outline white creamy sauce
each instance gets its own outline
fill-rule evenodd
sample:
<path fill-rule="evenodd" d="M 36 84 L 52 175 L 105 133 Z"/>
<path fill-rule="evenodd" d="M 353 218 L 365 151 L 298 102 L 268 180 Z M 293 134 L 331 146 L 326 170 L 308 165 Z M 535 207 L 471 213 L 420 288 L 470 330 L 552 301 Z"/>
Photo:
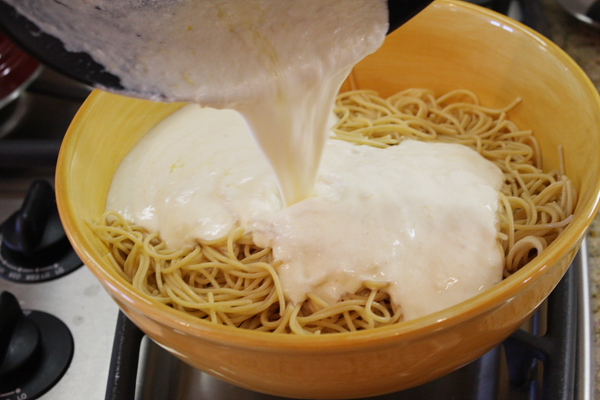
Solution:
<path fill-rule="evenodd" d="M 265 0 L 118 0 L 63 1 L 45 0 L 5 0 L 45 31 L 61 39 L 69 50 L 87 52 L 121 80 L 125 94 L 163 101 L 188 101 L 221 109 L 235 109 L 243 115 L 190 106 L 155 127 L 125 159 L 112 185 L 107 207 L 123 213 L 127 218 L 161 234 L 170 247 L 178 247 L 197 238 L 213 238 L 227 233 L 237 222 L 253 233 L 257 244 L 272 247 L 276 258 L 284 262 L 279 272 L 287 297 L 296 303 L 312 291 L 332 303 L 344 293 L 356 291 L 364 280 L 387 281 L 393 301 L 402 305 L 407 320 L 450 306 L 485 290 L 502 278 L 501 254 L 496 244 L 495 214 L 502 177 L 498 169 L 470 150 L 459 146 L 407 142 L 385 151 L 328 140 L 327 122 L 336 93 L 353 65 L 382 45 L 387 29 L 387 4 L 385 0 L 295 1 Z M 254 146 L 246 124 L 267 161 Z M 324 150 L 323 165 L 318 167 Z"/>
<path fill-rule="evenodd" d="M 394 303 L 402 305 L 405 319 L 413 319 L 461 302 L 489 288 L 502 279 L 502 255 L 497 243 L 496 214 L 503 175 L 496 166 L 465 146 L 411 141 L 384 150 L 331 139 L 327 140 L 313 196 L 289 207 L 283 207 L 274 175 L 253 143 L 243 118 L 232 110 L 217 110 L 190 105 L 164 120 L 141 140 L 123 162 L 113 181 L 107 206 L 152 231 L 158 231 L 170 247 L 176 248 L 193 243 L 195 238 L 210 239 L 225 235 L 236 223 L 253 233 L 257 245 L 273 248 L 275 258 L 284 262 L 278 271 L 286 296 L 293 302 L 302 301 L 308 292 L 313 292 L 332 304 L 344 294 L 356 291 L 365 280 L 389 282 L 388 290 Z"/>

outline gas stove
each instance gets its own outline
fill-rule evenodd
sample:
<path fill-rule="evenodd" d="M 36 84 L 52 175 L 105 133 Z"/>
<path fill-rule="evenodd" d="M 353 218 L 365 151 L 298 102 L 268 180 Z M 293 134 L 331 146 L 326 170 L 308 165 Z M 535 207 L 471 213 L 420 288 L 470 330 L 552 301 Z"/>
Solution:
<path fill-rule="evenodd" d="M 210 399 L 278 399 L 272 396 L 251 392 L 223 382 L 188 366 L 151 341 L 123 315 L 89 270 L 71 255 L 50 260 L 35 260 L 33 268 L 16 267 L 5 253 L 0 253 L 0 289 L 13 295 L 0 295 L 0 354 L 7 351 L 2 346 L 2 324 L 8 318 L 21 318 L 19 308 L 24 316 L 43 327 L 41 337 L 49 335 L 43 330 L 50 325 L 55 330 L 48 342 L 43 338 L 36 354 L 37 362 L 19 370 L 34 373 L 47 387 L 42 387 L 19 374 L 6 373 L 0 367 L 0 400 L 30 399 L 59 400 L 70 398 L 98 400 Z M 594 338 L 591 318 L 587 250 L 585 242 L 562 281 L 537 313 L 518 331 L 500 345 L 476 361 L 440 379 L 414 389 L 375 398 L 381 400 L 404 399 L 580 399 L 594 399 Z M 62 138 L 71 120 L 91 89 L 42 67 L 29 85 L 17 98 L 0 110 L 0 224 L 15 223 L 15 212 L 41 200 L 30 191 L 46 193 L 52 190 L 55 164 Z M 547 29 L 540 6 L 535 0 L 471 1 L 519 19 L 546 35 Z M 39 365 L 49 363 L 48 358 L 63 363 L 44 376 Z M 19 327 L 28 333 L 27 327 Z"/>

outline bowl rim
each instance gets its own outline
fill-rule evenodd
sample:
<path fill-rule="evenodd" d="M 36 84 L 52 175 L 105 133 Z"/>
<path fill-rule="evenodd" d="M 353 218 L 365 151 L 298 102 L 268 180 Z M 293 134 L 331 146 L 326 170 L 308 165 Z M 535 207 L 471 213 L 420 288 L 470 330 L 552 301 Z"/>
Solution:
<path fill-rule="evenodd" d="M 199 319 L 154 301 L 130 288 L 127 284 L 106 271 L 85 248 L 74 246 L 82 260 L 103 283 L 120 296 L 118 301 L 125 303 L 138 313 L 148 316 L 159 323 L 174 329 L 215 342 L 226 342 L 233 347 L 252 347 L 275 351 L 287 350 L 314 351 L 327 347 L 329 352 L 342 351 L 350 344 L 356 349 L 384 345 L 390 340 L 400 337 L 405 340 L 426 335 L 467 322 L 493 310 L 511 299 L 547 272 L 557 260 L 561 259 L 580 244 L 592 220 L 598 211 L 600 198 L 600 179 L 591 190 L 596 196 L 580 206 L 579 215 L 541 255 L 515 273 L 484 292 L 461 303 L 429 315 L 392 325 L 369 330 L 328 335 L 297 335 L 255 331 L 230 327 Z M 538 42 L 557 57 L 587 89 L 600 113 L 600 95 L 587 75 L 571 57 L 553 42 L 534 30 L 508 17 L 474 4 L 453 0 L 437 0 L 428 7 L 461 8 L 499 22 L 520 31 Z M 79 110 L 66 134 L 60 151 L 56 169 L 56 182 L 58 207 L 67 234 L 72 243 L 77 243 L 77 226 L 68 199 L 68 185 L 65 181 L 71 166 L 66 156 L 69 147 L 73 147 L 76 140 L 68 140 L 73 134 L 73 126 L 78 125 L 98 100 L 110 93 L 94 90 Z"/>

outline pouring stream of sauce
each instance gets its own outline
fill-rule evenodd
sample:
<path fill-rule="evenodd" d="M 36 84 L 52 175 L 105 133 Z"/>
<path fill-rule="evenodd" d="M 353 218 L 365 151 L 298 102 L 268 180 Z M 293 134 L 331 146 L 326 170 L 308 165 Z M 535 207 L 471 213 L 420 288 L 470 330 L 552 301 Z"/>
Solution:
<path fill-rule="evenodd" d="M 284 205 L 290 205 L 311 196 L 326 135 L 326 121 L 335 96 L 352 66 L 381 45 L 388 29 L 387 1 L 380 0 L 369 1 L 359 0 L 329 1 L 314 0 L 292 1 L 254 0 L 238 1 L 216 0 L 207 1 L 147 0 L 114 1 L 102 0 L 63 3 L 46 0 L 41 7 L 38 0 L 5 0 L 46 32 L 61 39 L 68 51 L 88 53 L 112 74 L 120 78 L 124 94 L 135 96 L 140 94 L 161 101 L 185 101 L 213 107 L 235 109 L 245 117 L 254 137 L 276 174 Z"/>

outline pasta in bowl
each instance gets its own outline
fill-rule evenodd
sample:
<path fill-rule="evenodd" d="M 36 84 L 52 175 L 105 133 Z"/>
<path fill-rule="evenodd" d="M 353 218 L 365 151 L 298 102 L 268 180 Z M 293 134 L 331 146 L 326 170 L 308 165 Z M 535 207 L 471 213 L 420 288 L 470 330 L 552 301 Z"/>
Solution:
<path fill-rule="evenodd" d="M 384 326 L 430 314 L 476 295 L 520 269 L 556 239 L 572 219 L 577 192 L 563 171 L 542 172 L 537 141 L 530 131 L 522 131 L 506 117 L 518 102 L 503 109 L 485 109 L 471 91 L 456 91 L 436 98 L 430 90 L 409 89 L 384 100 L 371 90 L 340 93 L 335 110 L 338 119 L 325 151 L 319 182 L 345 182 L 342 194 L 326 185 L 311 199 L 286 209 L 278 207 L 267 213 L 270 227 L 279 214 L 296 213 L 302 221 L 296 221 L 287 216 L 286 224 L 295 225 L 293 250 L 289 256 L 295 263 L 285 260 L 288 243 L 284 237 L 274 246 L 260 246 L 263 215 L 238 216 L 235 226 L 223 235 L 211 240 L 193 235 L 188 246 L 181 245 L 181 227 L 189 220 L 194 233 L 202 223 L 213 229 L 217 223 L 201 211 L 206 208 L 214 212 L 201 195 L 190 195 L 191 187 L 208 194 L 221 193 L 218 203 L 226 203 L 230 187 L 253 178 L 246 170 L 239 177 L 231 172 L 243 164 L 243 156 L 230 161 L 209 149 L 213 141 L 237 156 L 249 151 L 255 163 L 261 163 L 260 154 L 254 154 L 249 132 L 242 130 L 239 137 L 221 135 L 213 129 L 197 132 L 196 126 L 210 125 L 208 117 L 227 116 L 217 124 L 226 124 L 232 113 L 189 106 L 162 122 L 159 131 L 150 132 L 124 160 L 111 187 L 106 208 L 134 215 L 131 204 L 152 193 L 139 207 L 146 217 L 148 208 L 161 206 L 160 188 L 169 187 L 167 199 L 194 198 L 193 208 L 167 207 L 161 219 L 169 218 L 177 233 L 153 231 L 149 224 L 137 225 L 115 211 L 109 211 L 91 227 L 109 249 L 115 267 L 140 292 L 156 301 L 207 320 L 232 327 L 279 333 L 312 334 L 347 332 Z M 326 229 L 333 226 L 336 242 L 342 226 L 349 232 L 369 231 L 372 239 L 358 233 L 344 238 L 344 243 L 328 243 L 332 235 Z M 217 175 L 219 162 L 223 164 L 225 186 L 212 187 L 207 177 Z M 193 141 L 170 128 L 190 119 Z M 341 209 L 341 215 L 354 214 L 357 226 L 335 219 Z M 306 297 L 297 301 L 296 286 L 309 285 Z M 260 183 L 250 199 L 255 202 L 263 190 Z M 267 180 L 271 172 L 265 167 L 260 180 Z M 359 202 L 352 198 L 352 190 L 359 191 Z M 185 157 L 184 145 L 195 161 Z M 303 271 L 286 274 L 285 268 Z M 336 291 L 344 294 L 336 299 L 331 293 Z M 308 233 L 298 228 L 308 224 Z M 132 181 L 143 181 L 139 189 Z M 381 219 L 392 221 L 381 226 Z M 200 217 L 193 216 L 199 206 Z"/>
<path fill-rule="evenodd" d="M 545 172 L 563 169 L 575 191 L 557 197 L 572 216 L 567 227 L 559 226 L 552 243 L 533 260 L 515 272 L 511 268 L 514 260 L 528 257 L 531 250 L 515 251 L 507 259 L 506 278 L 477 296 L 435 313 L 381 327 L 326 335 L 299 335 L 238 328 L 212 322 L 168 306 L 144 293 L 133 289 L 129 278 L 112 263 L 109 251 L 87 223 L 101 220 L 112 180 L 121 162 L 141 138 L 155 125 L 182 108 L 183 104 L 162 104 L 124 98 L 101 92 L 93 93 L 75 119 L 65 139 L 57 170 L 57 194 L 60 212 L 69 235 L 83 260 L 99 278 L 129 318 L 154 340 L 191 365 L 233 383 L 258 391 L 290 397 L 330 398 L 370 396 L 408 388 L 436 378 L 471 361 L 496 345 L 516 329 L 539 305 L 558 282 L 571 261 L 597 208 L 598 184 L 598 162 L 594 156 L 599 148 L 599 99 L 596 91 L 580 69 L 554 45 L 513 21 L 472 5 L 440 0 L 389 37 L 381 49 L 356 66 L 342 91 L 370 89 L 385 98 L 409 88 L 426 88 L 439 96 L 462 87 L 477 94 L 483 107 L 501 110 L 518 98 L 523 99 L 507 113 L 520 130 L 531 131 L 539 144 L 540 159 L 536 160 Z M 373 283 L 364 298 L 385 304 L 385 299 L 377 297 L 380 289 Z M 391 318 L 400 317 L 393 305 L 384 305 L 375 312 L 377 319 L 387 311 Z M 319 307 L 318 300 L 312 300 L 312 311 Z M 360 100 L 370 93 L 353 94 Z M 505 29 L 489 22 L 498 20 Z M 552 179 L 561 183 L 560 173 Z M 261 252 L 249 251 L 248 258 Z M 344 111 L 337 116 L 344 121 Z"/>

